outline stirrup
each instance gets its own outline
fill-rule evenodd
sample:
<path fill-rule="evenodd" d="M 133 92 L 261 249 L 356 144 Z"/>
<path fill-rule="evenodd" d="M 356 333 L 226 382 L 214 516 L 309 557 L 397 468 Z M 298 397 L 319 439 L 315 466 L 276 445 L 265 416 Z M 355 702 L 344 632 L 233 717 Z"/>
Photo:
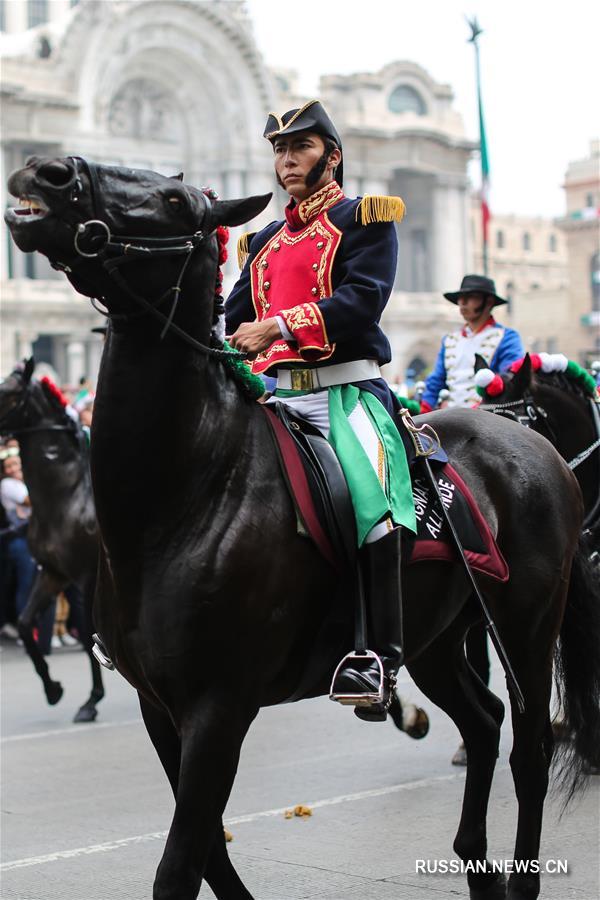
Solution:
<path fill-rule="evenodd" d="M 92 647 L 92 652 L 98 663 L 109 670 L 114 670 L 115 667 L 112 661 L 108 655 L 104 646 L 98 634 L 93 634 L 92 637 L 94 643 Z"/>
<path fill-rule="evenodd" d="M 374 652 L 370 650 L 362 652 L 353 651 L 347 654 L 339 663 L 334 673 L 330 688 L 329 699 L 345 705 L 360 706 L 371 706 L 377 704 L 383 705 L 385 700 L 385 674 L 381 658 Z M 364 660 L 372 659 L 377 661 L 379 672 L 379 683 L 377 692 L 344 693 L 334 690 L 337 676 L 347 665 L 355 660 Z"/>

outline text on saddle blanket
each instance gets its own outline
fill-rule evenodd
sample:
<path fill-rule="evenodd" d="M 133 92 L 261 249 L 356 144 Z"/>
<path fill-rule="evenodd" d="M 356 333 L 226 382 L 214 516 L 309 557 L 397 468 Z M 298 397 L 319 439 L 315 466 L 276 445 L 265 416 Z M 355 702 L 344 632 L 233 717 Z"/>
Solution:
<path fill-rule="evenodd" d="M 457 532 L 469 563 L 474 570 L 503 582 L 508 579 L 508 567 L 484 518 L 466 484 L 450 464 L 446 463 L 442 467 L 434 466 L 434 472 L 438 485 L 439 494 Z M 417 533 L 409 563 L 437 560 L 456 561 L 457 556 L 448 527 L 440 509 L 439 503 L 423 474 L 413 476 L 413 498 L 417 523 Z"/>

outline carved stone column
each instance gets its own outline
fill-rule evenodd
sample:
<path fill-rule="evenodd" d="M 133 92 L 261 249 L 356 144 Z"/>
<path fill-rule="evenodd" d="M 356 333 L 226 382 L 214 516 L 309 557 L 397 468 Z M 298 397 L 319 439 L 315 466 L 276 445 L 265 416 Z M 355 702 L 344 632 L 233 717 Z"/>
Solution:
<path fill-rule="evenodd" d="M 81 377 L 88 374 L 85 370 L 86 366 L 85 344 L 80 340 L 70 340 L 66 347 L 67 365 L 67 381 L 69 385 L 73 386 L 77 385 Z"/>

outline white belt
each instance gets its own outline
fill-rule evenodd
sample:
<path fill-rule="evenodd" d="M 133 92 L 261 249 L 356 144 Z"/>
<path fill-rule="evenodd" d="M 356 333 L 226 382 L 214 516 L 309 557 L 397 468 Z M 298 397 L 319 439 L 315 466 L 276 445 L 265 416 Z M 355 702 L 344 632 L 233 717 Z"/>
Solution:
<path fill-rule="evenodd" d="M 378 363 L 374 360 L 363 359 L 317 368 L 277 369 L 277 388 L 285 390 L 298 390 L 309 391 L 332 386 L 382 378 Z"/>

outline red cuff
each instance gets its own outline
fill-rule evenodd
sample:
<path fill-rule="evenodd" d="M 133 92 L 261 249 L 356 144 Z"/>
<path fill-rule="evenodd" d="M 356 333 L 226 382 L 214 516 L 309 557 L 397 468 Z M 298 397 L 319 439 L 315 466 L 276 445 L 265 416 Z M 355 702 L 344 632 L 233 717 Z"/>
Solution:
<path fill-rule="evenodd" d="M 322 315 L 316 303 L 306 303 L 279 312 L 297 345 L 298 351 L 302 358 L 308 360 L 314 360 L 332 355 L 334 347 L 329 343 Z"/>
<path fill-rule="evenodd" d="M 420 408 L 420 412 L 421 414 L 433 411 L 433 409 L 431 405 L 427 402 L 422 400 L 421 403 Z"/>

